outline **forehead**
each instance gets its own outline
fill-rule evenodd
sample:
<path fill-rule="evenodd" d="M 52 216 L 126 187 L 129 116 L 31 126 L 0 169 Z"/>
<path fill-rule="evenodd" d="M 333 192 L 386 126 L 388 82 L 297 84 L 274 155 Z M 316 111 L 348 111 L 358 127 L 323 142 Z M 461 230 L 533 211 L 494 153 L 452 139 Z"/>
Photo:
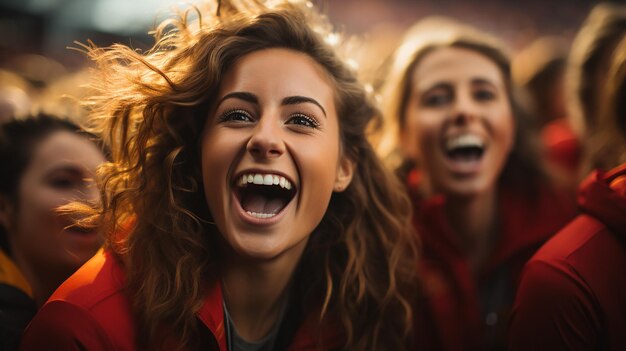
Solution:
<path fill-rule="evenodd" d="M 455 47 L 443 47 L 434 50 L 425 54 L 415 67 L 412 74 L 412 81 L 415 86 L 420 87 L 425 87 L 442 82 L 458 82 L 477 79 L 485 80 L 503 87 L 503 80 L 502 73 L 497 64 L 492 60 L 486 56 L 472 49 Z"/>
<path fill-rule="evenodd" d="M 237 60 L 233 66 L 226 72 L 220 86 L 220 97 L 232 91 L 247 91 L 252 92 L 261 98 L 274 94 L 282 96 L 308 96 L 327 103 L 332 103 L 334 94 L 334 85 L 328 73 L 323 67 L 307 54 L 284 48 L 271 48 L 250 53 Z"/>
<path fill-rule="evenodd" d="M 90 170 L 94 170 L 100 164 L 105 161 L 103 154 L 93 142 L 84 137 L 69 131 L 55 131 L 39 143 L 33 151 L 31 162 L 31 167 L 43 170 L 49 169 L 61 163 L 73 163 L 78 164 Z"/>

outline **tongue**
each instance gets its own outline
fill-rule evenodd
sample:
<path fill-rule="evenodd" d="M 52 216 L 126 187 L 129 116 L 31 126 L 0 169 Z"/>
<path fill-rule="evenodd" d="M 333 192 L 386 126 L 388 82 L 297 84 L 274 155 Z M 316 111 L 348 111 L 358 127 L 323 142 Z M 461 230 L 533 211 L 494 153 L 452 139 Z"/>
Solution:
<path fill-rule="evenodd" d="M 241 203 L 244 210 L 256 213 L 275 214 L 279 212 L 285 205 L 285 200 L 281 198 L 272 198 L 268 197 L 258 194 L 248 194 L 243 197 Z"/>

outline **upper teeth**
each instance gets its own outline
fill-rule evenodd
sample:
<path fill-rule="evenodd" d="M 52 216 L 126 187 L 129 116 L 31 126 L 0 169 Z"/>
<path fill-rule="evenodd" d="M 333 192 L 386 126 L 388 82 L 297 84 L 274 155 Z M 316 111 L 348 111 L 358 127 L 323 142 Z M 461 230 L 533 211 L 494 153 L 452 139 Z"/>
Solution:
<path fill-rule="evenodd" d="M 260 174 L 243 174 L 240 178 L 240 185 L 245 185 L 249 183 L 259 185 L 278 185 L 283 188 L 290 190 L 292 186 L 291 182 L 282 176 L 271 174 Z"/>
<path fill-rule="evenodd" d="M 448 151 L 458 148 L 463 147 L 477 147 L 482 148 L 484 147 L 484 143 L 483 139 L 475 135 L 471 134 L 464 134 L 447 140 L 446 147 Z"/>

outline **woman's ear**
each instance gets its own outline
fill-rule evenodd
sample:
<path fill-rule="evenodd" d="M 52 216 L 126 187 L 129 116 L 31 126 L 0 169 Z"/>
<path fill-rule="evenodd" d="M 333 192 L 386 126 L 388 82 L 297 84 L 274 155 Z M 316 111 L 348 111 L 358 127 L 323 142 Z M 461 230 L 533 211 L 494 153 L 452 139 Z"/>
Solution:
<path fill-rule="evenodd" d="M 349 185 L 352 179 L 355 165 L 353 161 L 346 157 L 342 157 L 337 170 L 337 174 L 333 190 L 336 192 L 341 192 L 345 190 Z"/>

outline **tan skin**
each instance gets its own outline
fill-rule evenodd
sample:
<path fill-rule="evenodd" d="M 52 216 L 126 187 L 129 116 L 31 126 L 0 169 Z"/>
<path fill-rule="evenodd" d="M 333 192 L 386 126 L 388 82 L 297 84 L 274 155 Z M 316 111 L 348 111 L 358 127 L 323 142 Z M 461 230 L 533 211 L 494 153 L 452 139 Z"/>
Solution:
<path fill-rule="evenodd" d="M 207 203 L 223 239 L 222 282 L 225 302 L 239 335 L 249 341 L 259 340 L 269 332 L 276 322 L 281 310 L 282 302 L 297 264 L 312 232 L 324 216 L 333 192 L 345 190 L 352 179 L 353 163 L 340 155 L 339 122 L 335 107 L 333 86 L 326 72 L 312 59 L 305 54 L 285 49 L 266 49 L 241 57 L 225 75 L 220 88 L 218 102 L 206 124 L 201 145 L 203 176 Z M 284 178 L 295 191 L 294 197 L 287 203 L 277 207 L 263 201 L 254 201 L 238 193 L 242 176 L 257 175 Z"/>
<path fill-rule="evenodd" d="M 401 146 L 406 156 L 421 161 L 424 179 L 422 191 L 426 197 L 436 194 L 446 194 L 446 212 L 452 226 L 460 236 L 459 240 L 466 251 L 474 270 L 478 270 L 492 250 L 494 234 L 498 226 L 497 199 L 497 182 L 513 144 L 515 126 L 503 77 L 496 64 L 487 57 L 469 49 L 447 47 L 435 50 L 425 55 L 411 73 L 411 91 L 406 110 L 406 121 L 401 133 Z M 450 146 L 462 138 L 469 139 L 485 148 L 479 159 L 460 159 L 449 156 Z"/>

